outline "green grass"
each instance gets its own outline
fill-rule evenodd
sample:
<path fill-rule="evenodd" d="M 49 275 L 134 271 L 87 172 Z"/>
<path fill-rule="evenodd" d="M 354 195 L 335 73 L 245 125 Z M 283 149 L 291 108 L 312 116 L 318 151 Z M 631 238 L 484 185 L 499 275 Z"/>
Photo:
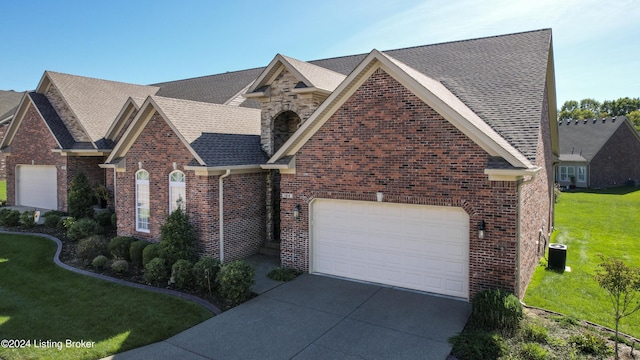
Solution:
<path fill-rule="evenodd" d="M 0 180 L 0 201 L 4 201 L 7 199 L 6 192 L 6 180 Z"/>
<path fill-rule="evenodd" d="M 620 188 L 603 191 L 565 192 L 560 197 L 555 209 L 555 229 L 551 242 L 567 244 L 567 264 L 572 270 L 561 274 L 547 270 L 543 266 L 537 267 L 524 299 L 526 304 L 551 310 L 614 328 L 614 323 L 612 305 L 607 292 L 600 287 L 593 277 L 601 261 L 599 254 L 616 257 L 635 267 L 640 266 L 640 191 L 633 188 Z M 620 331 L 638 338 L 640 337 L 640 312 L 621 320 Z"/>
<path fill-rule="evenodd" d="M 1 234 L 0 239 L 0 339 L 21 339 L 31 341 L 30 346 L 22 349 L 10 349 L 0 346 L 0 359 L 95 359 L 163 340 L 211 317 L 211 313 L 199 305 L 173 297 L 115 284 L 74 273 L 56 266 L 52 260 L 57 246 L 51 241 L 42 237 Z M 91 349 L 66 348 L 67 339 L 74 341 L 96 342 Z M 34 348 L 39 344 L 44 344 L 48 341 L 63 343 L 62 350 L 55 348 Z"/>

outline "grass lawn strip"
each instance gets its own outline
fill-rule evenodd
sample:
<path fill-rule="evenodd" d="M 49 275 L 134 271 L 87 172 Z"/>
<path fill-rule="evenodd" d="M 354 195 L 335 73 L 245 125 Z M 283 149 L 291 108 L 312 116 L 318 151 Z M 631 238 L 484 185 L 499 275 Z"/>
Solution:
<path fill-rule="evenodd" d="M 614 324 L 612 305 L 607 292 L 599 286 L 593 277 L 601 260 L 599 255 L 612 256 L 621 259 L 631 266 L 640 266 L 640 209 L 640 191 L 630 188 L 620 188 L 601 192 L 563 192 L 555 208 L 555 231 L 550 242 L 561 243 L 567 245 L 567 266 L 571 267 L 571 272 L 557 273 L 540 266 L 535 272 L 524 299 L 525 304 L 547 309 L 613 328 Z M 620 331 L 640 339 L 640 312 L 621 320 Z"/>
<path fill-rule="evenodd" d="M 6 194 L 6 180 L 0 180 L 0 201 L 4 201 L 7 199 Z"/>
<path fill-rule="evenodd" d="M 53 260 L 57 246 L 49 240 L 38 236 L 31 236 L 2 234 L 0 238 L 0 319 L 0 333 L 3 339 L 18 339 L 31 341 L 30 346 L 18 349 L 0 348 L 0 359 L 95 359 L 163 340 L 211 317 L 212 313 L 200 305 L 167 295 L 159 294 L 84 276 L 56 266 Z M 90 347 L 66 347 L 67 341 L 93 343 Z M 61 342 L 63 346 L 59 351 L 57 345 Z"/>

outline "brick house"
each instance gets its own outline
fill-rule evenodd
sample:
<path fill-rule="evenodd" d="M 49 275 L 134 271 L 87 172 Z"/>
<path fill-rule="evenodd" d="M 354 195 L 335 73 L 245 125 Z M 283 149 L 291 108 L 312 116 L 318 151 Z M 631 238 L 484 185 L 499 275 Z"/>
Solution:
<path fill-rule="evenodd" d="M 499 287 L 523 296 L 553 225 L 553 159 L 559 156 L 551 30 L 522 33 L 304 62 L 278 53 L 266 67 L 157 84 L 123 94 L 92 141 L 94 158 L 77 141 L 62 103 L 42 85 L 28 96 L 19 119 L 28 126 L 15 125 L 0 145 L 14 165 L 53 164 L 58 172 L 58 209 L 66 199 L 66 180 L 76 168 L 58 161 L 89 158 L 95 163 L 82 163 L 84 168 L 93 168 L 113 193 L 119 234 L 158 240 L 161 222 L 176 206 L 185 206 L 199 235 L 201 252 L 231 260 L 253 253 L 266 241 L 278 245 L 282 264 L 306 271 L 386 284 L 468 299 L 482 289 Z M 100 91 L 85 90 L 83 99 L 99 108 Z M 49 138 L 46 147 L 35 147 L 29 137 Z M 46 72 L 46 79 L 55 85 L 55 73 Z M 13 173 L 7 185 L 19 182 Z"/>
<path fill-rule="evenodd" d="M 0 139 L 2 139 L 10 124 L 14 116 L 14 115 L 24 93 L 12 91 L 4 91 L 0 90 Z M 0 180 L 6 179 L 6 164 L 5 157 L 0 152 Z"/>
<path fill-rule="evenodd" d="M 622 186 L 640 181 L 640 164 L 637 159 L 640 158 L 640 135 L 626 116 L 576 120 L 558 121 L 560 144 L 560 154 L 559 161 L 556 167 L 556 182 L 564 187 L 575 186 L 581 188 L 600 188 Z"/>
<path fill-rule="evenodd" d="M 16 112 L 13 120 L 0 144 L 0 148 L 6 156 L 7 184 L 7 204 L 67 211 L 67 193 L 69 185 L 77 171 L 83 170 L 93 185 L 105 184 L 105 172 L 98 166 L 103 162 L 113 146 L 113 139 L 104 138 L 106 133 L 118 113 L 129 96 L 145 96 L 153 94 L 159 90 L 155 87 L 129 84 L 46 71 L 36 89 L 24 96 Z"/>

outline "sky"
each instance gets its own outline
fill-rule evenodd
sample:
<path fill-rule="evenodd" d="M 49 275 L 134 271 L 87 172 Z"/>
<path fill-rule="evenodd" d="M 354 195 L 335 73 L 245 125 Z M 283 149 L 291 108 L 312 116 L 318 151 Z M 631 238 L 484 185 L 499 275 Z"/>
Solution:
<path fill-rule="evenodd" d="M 373 49 L 386 50 L 552 28 L 557 100 L 558 108 L 567 100 L 595 99 L 601 101 L 629 97 L 640 97 L 640 0 L 377 0 L 268 1 L 183 0 L 179 1 L 115 0 L 102 1 L 72 0 L 49 1 L 45 0 L 15 1 L 4 0 L 0 6 L 3 19 L 0 24 L 3 53 L 0 59 L 0 90 L 26 91 L 36 88 L 45 70 L 139 84 L 149 84 L 266 66 L 277 53 L 307 61 L 369 52 Z"/>

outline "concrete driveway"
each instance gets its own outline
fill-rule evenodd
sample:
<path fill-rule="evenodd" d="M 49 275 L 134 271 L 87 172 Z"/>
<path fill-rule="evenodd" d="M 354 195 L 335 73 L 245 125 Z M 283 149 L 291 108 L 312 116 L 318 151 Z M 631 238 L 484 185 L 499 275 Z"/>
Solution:
<path fill-rule="evenodd" d="M 451 350 L 448 338 L 461 332 L 467 321 L 471 310 L 470 303 L 408 291 L 321 276 L 304 274 L 293 281 L 281 285 L 237 307 L 208 320 L 164 341 L 112 356 L 115 360 L 130 359 L 442 359 L 446 359 Z"/>

